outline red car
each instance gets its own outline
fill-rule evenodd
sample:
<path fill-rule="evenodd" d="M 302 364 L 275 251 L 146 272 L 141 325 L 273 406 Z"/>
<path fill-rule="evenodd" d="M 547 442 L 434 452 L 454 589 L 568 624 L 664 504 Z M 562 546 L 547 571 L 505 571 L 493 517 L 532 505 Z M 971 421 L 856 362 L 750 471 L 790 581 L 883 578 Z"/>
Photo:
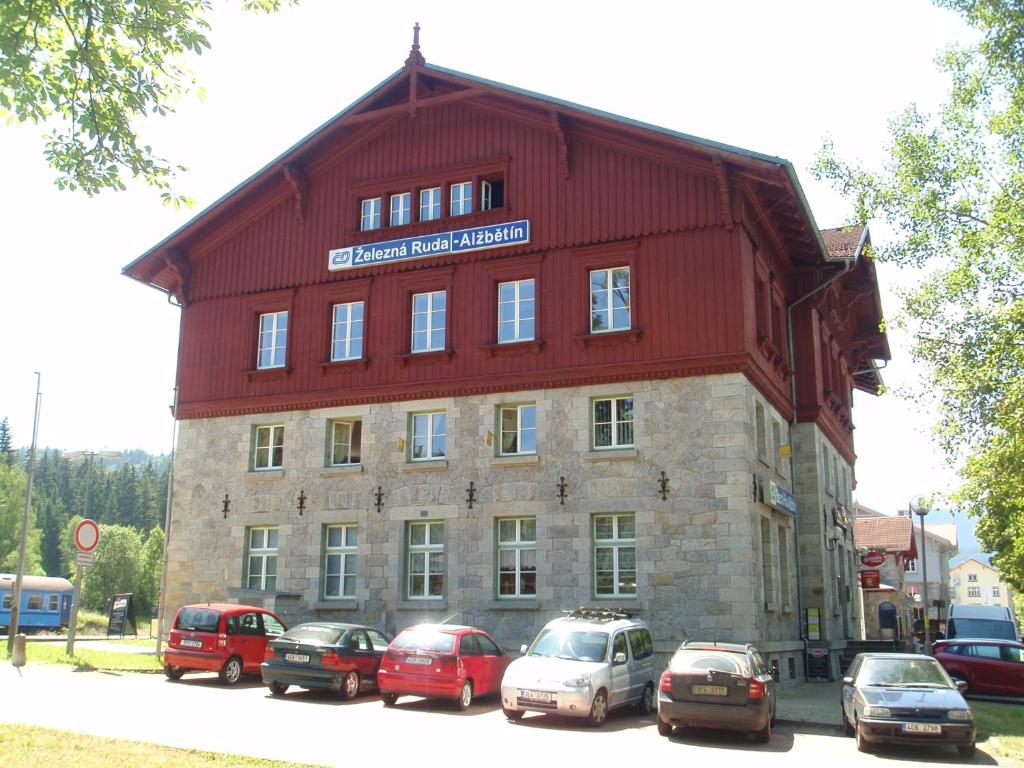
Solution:
<path fill-rule="evenodd" d="M 969 692 L 1024 696 L 1024 644 L 1011 640 L 959 638 L 937 641 L 932 645 L 932 654 L 952 678 L 966 681 Z"/>
<path fill-rule="evenodd" d="M 464 710 L 469 707 L 474 697 L 497 693 L 510 659 L 487 633 L 473 627 L 449 625 L 419 625 L 403 630 L 390 644 L 378 670 L 377 683 L 385 706 L 393 706 L 399 695 L 412 695 L 430 698 L 448 698 L 454 700 L 459 709 Z"/>
<path fill-rule="evenodd" d="M 218 673 L 221 681 L 229 685 L 235 684 L 243 674 L 259 674 L 268 641 L 284 633 L 287 627 L 276 614 L 262 608 L 236 604 L 209 603 L 184 606 L 177 612 L 163 655 L 164 672 L 169 679 L 178 680 L 187 671 L 213 671 Z"/>

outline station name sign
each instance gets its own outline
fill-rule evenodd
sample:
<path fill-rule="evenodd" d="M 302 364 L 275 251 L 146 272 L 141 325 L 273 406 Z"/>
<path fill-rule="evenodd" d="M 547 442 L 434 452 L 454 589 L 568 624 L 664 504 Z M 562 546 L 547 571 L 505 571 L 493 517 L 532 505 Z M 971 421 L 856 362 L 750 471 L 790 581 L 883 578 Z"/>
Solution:
<path fill-rule="evenodd" d="M 790 492 L 786 489 L 773 481 L 769 481 L 768 487 L 769 493 L 768 504 L 774 508 L 794 516 L 797 514 L 797 504 L 795 495 Z"/>
<path fill-rule="evenodd" d="M 406 260 L 503 247 L 530 242 L 530 232 L 529 219 L 482 226 L 465 229 L 340 248 L 329 251 L 328 270 L 333 271 L 352 269 Z"/>

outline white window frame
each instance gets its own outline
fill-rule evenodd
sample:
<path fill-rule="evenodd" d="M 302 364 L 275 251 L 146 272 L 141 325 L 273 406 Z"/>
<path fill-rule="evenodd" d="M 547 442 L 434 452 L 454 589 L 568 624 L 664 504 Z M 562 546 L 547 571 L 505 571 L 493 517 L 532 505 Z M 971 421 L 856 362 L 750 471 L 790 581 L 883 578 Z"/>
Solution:
<path fill-rule="evenodd" d="M 260 314 L 259 320 L 257 369 L 261 370 L 285 367 L 287 360 L 288 310 L 269 313 Z"/>
<path fill-rule="evenodd" d="M 790 556 L 789 547 L 789 534 L 788 529 L 785 525 L 779 524 L 777 530 L 778 561 L 780 580 L 780 602 L 783 608 L 788 608 L 791 604 L 791 583 L 789 569 Z"/>
<path fill-rule="evenodd" d="M 615 267 L 591 270 L 589 274 L 590 284 L 590 333 L 607 333 L 628 330 L 632 327 L 631 292 L 631 269 L 628 264 Z M 626 275 L 625 296 L 625 302 L 623 307 L 614 307 L 613 295 L 623 289 L 614 287 L 614 279 L 615 273 L 624 271 Z M 616 309 L 625 310 L 626 314 L 626 325 L 620 325 L 615 322 Z M 605 288 L 594 288 L 595 275 L 603 275 Z M 607 314 L 607 327 L 600 327 L 594 321 L 602 314 Z"/>
<path fill-rule="evenodd" d="M 246 588 L 270 591 L 276 590 L 277 567 L 277 560 L 279 548 L 279 531 L 277 526 L 252 526 L 247 529 L 246 548 Z M 254 540 L 257 533 L 262 533 L 262 546 L 254 546 Z M 253 569 L 254 560 L 260 563 L 260 570 L 258 574 L 254 574 Z M 269 573 L 272 565 L 273 574 Z"/>
<path fill-rule="evenodd" d="M 411 334 L 410 348 L 412 353 L 421 353 L 444 350 L 446 342 L 447 300 L 447 290 L 429 292 L 413 294 L 411 306 Z M 426 298 L 426 310 L 417 311 L 417 300 L 421 298 Z M 424 328 L 417 329 L 417 317 L 425 317 Z M 425 345 L 417 345 L 417 334 L 425 335 Z M 440 323 L 435 322 L 439 313 Z M 439 308 L 435 308 L 438 303 L 443 305 Z"/>
<path fill-rule="evenodd" d="M 994 585 L 990 587 L 991 591 L 991 597 L 996 598 L 1001 597 L 1001 591 L 999 585 Z"/>
<path fill-rule="evenodd" d="M 969 573 L 968 576 L 967 581 L 970 583 L 976 583 L 979 581 L 978 576 L 978 574 L 974 573 Z"/>
<path fill-rule="evenodd" d="M 409 431 L 410 461 L 415 462 L 444 460 L 446 456 L 446 411 L 429 411 L 411 413 Z M 425 450 L 425 456 L 416 457 L 417 441 L 422 439 Z M 443 421 L 440 426 L 441 430 L 437 432 L 437 425 L 439 418 Z M 421 425 L 427 426 L 425 432 L 420 429 Z"/>
<path fill-rule="evenodd" d="M 323 590 L 323 599 L 328 600 L 338 600 L 353 599 L 356 593 L 358 526 L 352 523 L 324 525 Z M 338 588 L 333 594 L 329 587 L 329 579 L 338 578 Z M 340 533 L 340 544 L 331 545 L 331 534 L 336 531 Z M 337 569 L 332 569 L 332 558 L 336 558 Z"/>
<path fill-rule="evenodd" d="M 496 591 L 498 600 L 509 599 L 535 598 L 537 593 L 537 575 L 536 560 L 537 552 L 536 517 L 521 517 L 517 518 L 499 518 L 496 522 L 496 546 L 497 580 Z M 510 575 L 514 577 L 514 591 L 503 591 L 503 575 Z M 513 560 L 511 570 L 504 570 L 502 566 L 502 553 L 508 553 Z M 533 590 L 524 589 L 524 579 L 527 575 L 533 578 Z M 528 523 L 532 529 L 533 537 L 529 538 L 528 532 L 524 534 L 524 523 Z M 512 526 L 512 537 L 503 536 L 503 529 L 507 530 L 508 525 Z M 528 559 L 532 556 L 533 562 L 532 568 L 528 563 L 524 564 L 524 559 Z"/>
<path fill-rule="evenodd" d="M 256 425 L 253 434 L 253 471 L 271 471 L 283 468 L 284 424 L 270 424 L 268 425 Z"/>
<path fill-rule="evenodd" d="M 766 608 L 773 608 L 776 600 L 776 592 L 772 564 L 773 546 L 771 534 L 771 521 L 766 517 L 762 516 L 760 521 L 762 582 L 764 597 L 764 604 Z"/>
<path fill-rule="evenodd" d="M 365 314 L 364 301 L 351 302 L 334 304 L 332 314 L 332 331 L 331 358 L 332 362 L 361 359 L 363 355 L 363 345 Z"/>
<path fill-rule="evenodd" d="M 454 216 L 468 215 L 473 212 L 473 183 L 471 179 L 470 181 L 452 183 L 450 190 L 450 204 L 449 215 Z"/>
<path fill-rule="evenodd" d="M 594 451 L 632 448 L 635 444 L 635 406 L 632 395 L 625 395 L 621 396 L 592 398 L 591 403 L 591 429 L 592 433 L 591 446 Z M 611 421 L 598 423 L 597 418 L 597 411 L 598 403 L 609 402 Z M 598 427 L 606 424 L 610 425 L 610 431 L 611 443 L 607 445 L 598 445 Z M 619 401 L 629 401 L 630 419 L 619 419 Z M 628 442 L 620 440 L 620 429 L 628 424 L 630 435 Z"/>
<path fill-rule="evenodd" d="M 981 596 L 981 590 L 980 586 L 969 586 L 967 589 L 967 597 L 980 598 Z"/>
<path fill-rule="evenodd" d="M 381 197 L 375 197 L 373 198 L 366 198 L 361 201 L 360 231 L 369 231 L 376 230 L 381 228 Z"/>
<path fill-rule="evenodd" d="M 441 187 L 432 187 L 420 190 L 419 205 L 419 221 L 429 221 L 436 220 L 441 218 L 441 195 L 442 191 Z"/>
<path fill-rule="evenodd" d="M 757 447 L 757 456 L 763 463 L 768 464 L 767 447 L 766 422 L 766 410 L 763 404 L 759 400 L 755 400 L 755 412 L 754 416 L 755 426 L 755 439 Z"/>
<path fill-rule="evenodd" d="M 395 227 L 411 223 L 411 192 L 404 192 L 391 195 L 390 199 L 389 214 L 390 226 Z"/>
<path fill-rule="evenodd" d="M 503 405 L 498 407 L 498 452 L 500 456 L 532 455 L 536 454 L 536 434 L 537 414 L 535 402 L 515 405 Z M 505 451 L 505 439 L 506 433 L 504 417 L 506 413 L 515 414 L 515 428 L 508 430 L 508 434 L 514 433 L 515 450 Z M 523 417 L 524 411 L 531 411 L 533 427 L 523 427 Z M 523 448 L 524 442 L 524 436 L 531 438 L 527 443 L 532 442 L 533 448 L 528 450 Z"/>
<path fill-rule="evenodd" d="M 535 339 L 536 301 L 535 280 L 530 278 L 520 280 L 498 283 L 498 332 L 497 336 L 499 344 L 531 341 Z M 502 300 L 503 289 L 511 287 L 512 299 Z M 511 318 L 503 319 L 503 308 L 511 306 Z M 523 298 L 522 294 L 528 283 L 532 295 L 528 298 Z M 508 338 L 503 338 L 503 329 L 509 329 L 513 332 Z M 524 325 L 529 321 L 529 331 Z"/>
<path fill-rule="evenodd" d="M 358 466 L 361 462 L 361 442 L 362 420 L 358 418 L 340 418 L 329 421 L 329 466 Z M 339 429 L 342 433 L 341 437 L 346 438 L 339 441 Z"/>
<path fill-rule="evenodd" d="M 444 597 L 445 577 L 444 521 L 408 521 L 406 529 L 406 597 L 410 600 L 421 600 L 438 599 Z M 424 529 L 423 543 L 413 544 L 413 531 L 420 527 Z M 419 589 L 413 589 L 414 577 L 423 577 L 423 582 Z M 436 592 L 431 590 L 432 579 L 441 586 Z M 433 567 L 437 560 L 433 555 L 440 554 L 440 568 Z M 422 564 L 422 570 L 416 570 L 417 563 Z"/>
<path fill-rule="evenodd" d="M 911 558 L 906 560 L 905 568 L 905 572 L 912 573 L 916 573 L 918 570 L 917 562 L 917 558 Z"/>
<path fill-rule="evenodd" d="M 636 524 L 636 513 L 593 514 L 591 527 L 592 545 L 592 567 L 593 591 L 596 598 L 635 597 L 637 593 Z M 609 549 L 612 555 L 612 566 L 611 570 L 614 587 L 612 591 L 600 591 L 599 574 L 607 572 L 598 570 L 599 551 Z M 630 569 L 623 569 L 621 565 L 622 555 L 631 550 L 633 561 L 633 581 L 631 586 L 623 583 L 623 573 L 629 573 Z M 612 519 L 612 538 L 598 539 L 598 520 Z M 633 527 L 633 537 L 621 536 L 622 523 L 627 519 L 631 520 Z"/>

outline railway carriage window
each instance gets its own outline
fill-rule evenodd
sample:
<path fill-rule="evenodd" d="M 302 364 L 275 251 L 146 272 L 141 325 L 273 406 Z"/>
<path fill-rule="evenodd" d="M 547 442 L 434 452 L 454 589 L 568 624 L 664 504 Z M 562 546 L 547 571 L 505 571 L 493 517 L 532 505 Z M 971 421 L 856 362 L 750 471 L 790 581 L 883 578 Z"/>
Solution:
<path fill-rule="evenodd" d="M 27 601 L 27 606 L 28 610 L 41 610 L 43 606 L 43 595 L 29 595 Z"/>
<path fill-rule="evenodd" d="M 58 610 L 59 604 L 59 596 L 54 594 L 55 595 L 49 595 L 48 606 L 48 610 L 54 612 Z"/>
<path fill-rule="evenodd" d="M 3 610 L 10 610 L 12 606 L 12 594 L 6 594 L 3 598 Z"/>

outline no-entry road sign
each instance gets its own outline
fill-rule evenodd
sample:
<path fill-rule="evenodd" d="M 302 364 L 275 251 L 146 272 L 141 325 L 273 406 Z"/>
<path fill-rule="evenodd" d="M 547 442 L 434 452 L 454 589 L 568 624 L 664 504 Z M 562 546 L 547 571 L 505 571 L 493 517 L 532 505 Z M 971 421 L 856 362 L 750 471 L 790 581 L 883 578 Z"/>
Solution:
<path fill-rule="evenodd" d="M 97 547 L 100 538 L 100 534 L 98 526 L 96 522 L 90 519 L 83 519 L 76 527 L 74 534 L 74 542 L 76 547 L 79 551 L 88 553 L 93 551 Z"/>

